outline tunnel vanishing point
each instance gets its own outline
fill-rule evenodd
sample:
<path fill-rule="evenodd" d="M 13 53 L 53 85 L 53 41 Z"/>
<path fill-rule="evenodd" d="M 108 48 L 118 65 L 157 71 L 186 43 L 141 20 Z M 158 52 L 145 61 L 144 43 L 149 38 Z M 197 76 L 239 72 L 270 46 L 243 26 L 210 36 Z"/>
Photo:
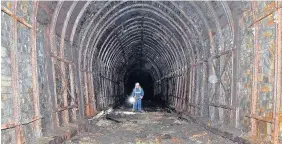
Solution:
<path fill-rule="evenodd" d="M 18 1 L 1 1 L 1 143 L 5 144 L 12 143 L 33 143 L 41 137 L 47 137 L 55 131 L 73 126 L 77 129 L 64 132 L 62 137 L 49 137 L 61 142 L 70 138 L 83 129 L 84 121 L 93 117 L 103 110 L 123 104 L 134 85 L 138 80 L 145 89 L 145 98 L 163 103 L 180 115 L 194 119 L 197 124 L 223 137 L 239 143 L 247 142 L 254 143 L 272 143 L 277 144 L 282 142 L 282 1 L 276 1 L 169 1 Z"/>

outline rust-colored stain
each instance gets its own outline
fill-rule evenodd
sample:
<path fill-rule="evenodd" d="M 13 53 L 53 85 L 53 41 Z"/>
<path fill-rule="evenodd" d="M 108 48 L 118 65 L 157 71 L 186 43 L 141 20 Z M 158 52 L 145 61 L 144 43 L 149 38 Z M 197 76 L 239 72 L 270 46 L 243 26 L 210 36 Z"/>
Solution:
<path fill-rule="evenodd" d="M 264 12 L 267 12 L 275 8 L 275 2 L 271 2 L 264 8 Z"/>
<path fill-rule="evenodd" d="M 258 74 L 258 81 L 262 82 L 263 80 L 263 74 Z"/>
<path fill-rule="evenodd" d="M 205 132 L 203 133 L 195 134 L 190 137 L 191 138 L 201 137 L 202 136 L 207 135 L 207 133 Z"/>
<path fill-rule="evenodd" d="M 258 125 L 258 136 L 263 139 L 264 139 L 271 136 L 272 126 L 273 125 L 269 125 L 271 124 L 264 122 L 260 122 L 259 120 Z M 261 118 L 266 121 L 273 122 L 273 113 L 271 112 L 267 112 L 269 113 L 265 113 L 263 117 Z M 282 120 L 282 115 L 280 115 L 280 124 Z"/>
<path fill-rule="evenodd" d="M 6 95 L 2 95 L 1 100 L 4 101 L 8 98 L 7 97 Z"/>
<path fill-rule="evenodd" d="M 258 111 L 260 113 L 264 112 L 263 111 L 262 108 L 259 108 Z"/>
<path fill-rule="evenodd" d="M 261 92 L 270 92 L 272 90 L 267 86 L 262 86 L 261 88 Z"/>
<path fill-rule="evenodd" d="M 11 2 L 7 2 L 7 4 L 6 4 L 8 9 L 11 9 L 12 5 Z"/>
<path fill-rule="evenodd" d="M 172 139 L 171 137 L 171 140 L 173 143 L 182 144 L 181 140 L 177 138 L 173 137 Z"/>
<path fill-rule="evenodd" d="M 253 136 L 244 137 L 250 141 L 250 143 L 255 144 L 266 144 L 262 142 L 264 140 L 260 137 L 254 136 Z"/>
<path fill-rule="evenodd" d="M 245 118 L 242 120 L 242 124 L 246 126 L 249 125 L 249 119 Z"/>
<path fill-rule="evenodd" d="M 162 142 L 161 143 L 161 139 L 162 138 L 158 137 L 156 139 L 156 144 L 161 144 Z"/>
<path fill-rule="evenodd" d="M 268 37 L 272 35 L 272 33 L 270 32 L 266 32 L 262 35 L 265 37 Z"/>
<path fill-rule="evenodd" d="M 271 14 L 268 19 L 267 24 L 267 26 L 271 26 L 271 25 L 275 24 L 274 19 L 272 15 L 273 14 Z"/>
<path fill-rule="evenodd" d="M 267 121 L 272 121 L 273 119 L 273 113 L 266 113 L 264 117 Z"/>
<path fill-rule="evenodd" d="M 90 105 L 86 105 L 85 107 L 86 107 L 85 109 L 85 113 L 87 118 L 91 118 L 95 116 L 95 114 L 96 116 L 98 112 L 91 107 Z"/>
<path fill-rule="evenodd" d="M 271 112 L 267 112 L 269 113 L 265 113 L 264 116 L 261 117 L 263 120 L 271 122 L 272 120 L 273 122 L 273 113 Z M 279 122 L 282 123 L 282 113 L 280 113 L 279 118 Z M 258 111 L 258 112 L 262 113 L 264 110 L 260 108 Z"/>
<path fill-rule="evenodd" d="M 245 73 L 246 76 L 248 76 L 252 74 L 251 70 L 247 70 Z"/>
<path fill-rule="evenodd" d="M 265 139 L 268 135 L 268 130 L 267 123 L 265 122 L 258 122 L 258 133 L 257 134 L 260 138 Z"/>
<path fill-rule="evenodd" d="M 244 88 L 249 88 L 250 86 L 250 84 L 244 84 Z"/>
<path fill-rule="evenodd" d="M 90 116 L 90 108 L 89 104 L 85 106 L 85 110 L 86 116 Z"/>
<path fill-rule="evenodd" d="M 156 139 L 154 140 L 146 139 L 142 139 L 137 137 L 135 140 L 136 142 L 136 144 L 161 144 L 162 142 L 161 143 L 161 138 L 160 137 L 156 137 Z"/>
<path fill-rule="evenodd" d="M 90 115 L 96 115 L 97 113 L 92 107 L 90 110 Z"/>
<path fill-rule="evenodd" d="M 19 127 L 20 133 L 20 138 L 19 139 L 21 143 L 25 143 L 24 140 L 22 128 L 23 127 L 19 126 L 20 128 Z"/>
<path fill-rule="evenodd" d="M 275 65 L 274 61 L 275 59 L 274 60 L 276 51 L 275 48 L 275 44 L 274 40 L 271 40 L 270 43 L 269 50 L 270 56 L 269 54 L 270 64 L 270 69 L 274 69 Z"/>

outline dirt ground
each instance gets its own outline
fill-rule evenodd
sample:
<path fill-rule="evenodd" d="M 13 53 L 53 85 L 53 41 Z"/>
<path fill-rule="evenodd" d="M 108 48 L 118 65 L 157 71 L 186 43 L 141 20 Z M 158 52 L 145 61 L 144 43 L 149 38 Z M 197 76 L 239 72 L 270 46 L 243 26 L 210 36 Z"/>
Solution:
<path fill-rule="evenodd" d="M 151 107 L 145 105 L 144 112 L 140 113 L 136 112 L 131 112 L 131 108 L 128 106 L 123 106 L 108 113 L 105 113 L 99 117 L 89 120 L 89 132 L 79 134 L 74 137 L 69 141 L 65 142 L 67 144 L 231 144 L 234 143 L 210 132 L 198 126 L 190 120 L 181 119 L 175 114 L 168 111 L 161 107 L 157 106 L 149 106 Z"/>

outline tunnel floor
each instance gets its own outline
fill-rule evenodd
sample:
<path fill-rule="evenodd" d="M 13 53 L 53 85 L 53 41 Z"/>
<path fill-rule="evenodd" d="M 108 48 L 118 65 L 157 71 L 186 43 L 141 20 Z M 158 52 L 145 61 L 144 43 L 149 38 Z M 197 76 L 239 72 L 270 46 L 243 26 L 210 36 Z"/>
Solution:
<path fill-rule="evenodd" d="M 123 105 L 115 109 L 96 118 L 89 121 L 90 125 L 89 124 L 88 132 L 84 132 L 77 135 L 70 140 L 65 143 L 69 144 L 94 143 L 101 144 L 134 144 L 132 143 L 141 144 L 177 144 L 175 143 L 184 144 L 193 144 L 197 143 L 210 144 L 225 144 L 234 143 L 230 141 L 212 133 L 198 126 L 194 123 L 188 119 L 181 119 L 174 113 L 169 111 L 161 105 L 150 101 L 143 101 L 144 113 L 133 112 L 129 111 L 132 109 L 127 105 Z"/>

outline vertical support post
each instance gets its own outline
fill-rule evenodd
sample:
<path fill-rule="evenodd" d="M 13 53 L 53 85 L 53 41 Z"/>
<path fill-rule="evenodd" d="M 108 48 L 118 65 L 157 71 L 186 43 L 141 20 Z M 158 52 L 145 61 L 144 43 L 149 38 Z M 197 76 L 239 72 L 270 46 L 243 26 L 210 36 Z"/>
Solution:
<path fill-rule="evenodd" d="M 89 116 L 90 112 L 89 105 L 89 98 L 88 93 L 89 95 L 88 90 L 88 79 L 87 72 L 82 72 L 84 73 L 84 77 L 85 89 L 85 108 L 86 106 L 85 110 L 86 116 Z"/>
<path fill-rule="evenodd" d="M 273 141 L 274 144 L 278 144 L 279 142 L 279 137 L 278 139 L 279 134 L 279 130 L 280 128 L 279 124 L 281 125 L 280 121 L 280 117 L 281 113 L 280 112 L 281 102 L 282 92 L 281 94 L 282 80 L 282 8 L 281 8 L 276 11 L 277 20 L 278 20 L 276 27 L 276 44 L 275 63 L 275 79 L 274 98 L 274 106 L 273 110 L 274 120 L 274 130 L 272 134 L 273 138 L 272 137 Z M 277 0 L 276 2 L 276 6 L 278 9 L 279 4 Z"/>
<path fill-rule="evenodd" d="M 81 73 L 81 71 L 79 69 L 78 63 L 77 66 L 73 65 L 76 67 L 72 70 L 75 70 L 76 68 L 76 73 L 75 73 L 76 75 L 74 76 L 76 83 L 77 84 L 75 88 L 78 95 L 77 96 L 79 108 L 79 119 L 84 119 L 85 115 L 84 99 L 82 91 Z M 75 62 L 79 63 L 77 61 Z"/>
<path fill-rule="evenodd" d="M 74 98 L 75 98 L 75 90 L 74 85 L 75 87 L 74 82 L 74 76 L 73 67 L 73 63 L 70 63 L 69 65 L 70 79 L 71 96 Z M 76 116 L 77 118 L 76 113 L 76 109 L 72 109 L 72 114 L 73 112 L 72 119 L 73 121 L 76 120 Z M 72 105 L 76 103 L 75 102 L 73 99 L 71 102 Z"/>
<path fill-rule="evenodd" d="M 70 50 L 71 48 L 72 61 L 74 62 L 72 66 L 71 64 L 72 73 L 73 77 L 73 85 L 74 83 L 77 85 L 74 85 L 74 93 L 75 93 L 77 97 L 75 98 L 77 98 L 78 106 L 78 119 L 84 119 L 84 108 L 83 95 L 81 91 L 82 90 L 81 85 L 81 73 L 79 67 L 79 63 L 77 58 L 78 57 L 73 54 L 77 54 L 77 48 L 73 45 L 72 44 Z"/>
<path fill-rule="evenodd" d="M 187 67 L 186 67 L 183 72 L 183 78 L 184 88 L 183 95 L 182 108 L 182 112 L 186 112 L 187 98 L 187 91 L 186 93 L 187 89 L 187 74 L 186 76 L 187 72 Z"/>
<path fill-rule="evenodd" d="M 46 62 L 47 66 L 45 70 L 46 70 L 48 77 L 48 82 L 49 80 L 48 86 L 49 86 L 48 90 L 50 90 L 51 99 L 52 103 L 53 111 L 51 115 L 52 123 L 52 127 L 53 129 L 57 127 L 59 122 L 58 119 L 58 115 L 55 111 L 55 110 L 57 107 L 57 100 L 56 89 L 55 72 L 54 66 L 55 62 L 55 60 L 50 54 L 52 50 L 51 44 L 50 43 L 50 39 L 44 39 L 44 50 L 46 54 Z M 50 36 L 50 25 L 49 25 L 45 27 L 44 33 L 44 37 L 46 37 L 46 38 Z"/>
<path fill-rule="evenodd" d="M 237 80 L 236 82 L 237 77 L 236 79 L 237 73 L 236 74 L 237 70 L 237 48 L 232 50 L 232 73 L 231 90 L 231 101 L 230 105 L 235 108 L 234 109 L 233 111 L 232 109 L 231 117 L 231 121 L 232 119 L 231 124 L 232 126 L 236 127 L 238 126 L 237 117 L 238 115 L 237 114 L 239 110 L 238 106 L 237 105 L 237 93 L 236 86 Z"/>
<path fill-rule="evenodd" d="M 186 89 L 186 81 L 185 83 L 186 78 L 185 73 L 187 71 L 183 70 L 182 71 L 182 77 L 181 75 L 182 81 L 181 79 L 182 85 L 182 87 L 181 96 L 182 94 L 181 99 L 182 97 L 180 106 L 181 108 L 181 112 L 185 111 L 184 110 L 184 105 L 183 104 L 185 103 L 186 93 L 185 95 Z"/>
<path fill-rule="evenodd" d="M 177 111 L 181 110 L 180 109 L 179 104 L 181 100 L 180 97 L 181 99 L 180 87 L 181 89 L 181 77 L 177 76 L 180 74 L 178 70 L 176 73 L 177 77 L 176 76 L 177 83 L 176 87 L 177 91 L 176 98 L 177 101 L 176 102 Z"/>
<path fill-rule="evenodd" d="M 181 111 L 184 112 L 185 110 L 186 96 L 186 76 L 187 78 L 186 73 L 186 68 L 185 68 L 182 73 L 183 73 L 182 78 L 183 87 L 182 96 L 181 107 Z"/>
<path fill-rule="evenodd" d="M 241 93 L 237 90 L 240 90 L 239 88 L 237 89 L 237 78 L 239 77 L 239 73 L 238 75 L 237 71 L 239 67 L 239 60 L 242 42 L 243 41 L 239 38 L 241 34 L 240 29 L 243 18 L 243 17 L 236 17 L 235 16 L 234 21 L 238 21 L 238 23 L 235 23 L 234 29 L 235 27 L 234 34 L 234 43 L 233 41 L 234 50 L 232 54 L 233 55 L 232 64 L 232 76 L 231 97 L 231 104 L 234 108 L 233 113 L 232 111 L 233 119 L 234 119 L 231 124 L 233 126 L 236 128 L 238 128 L 240 123 L 240 103 L 238 99 L 238 93 Z"/>
<path fill-rule="evenodd" d="M 77 3 L 77 0 L 76 2 L 74 1 L 71 6 L 68 12 L 67 11 L 66 19 L 65 17 L 64 22 L 61 34 L 60 49 L 60 55 L 63 60 L 64 58 L 64 52 L 65 44 L 64 46 L 65 41 L 65 37 L 67 26 L 68 23 L 72 12 L 75 7 Z M 64 107 L 67 107 L 68 105 L 68 100 L 67 96 L 68 96 L 67 92 L 68 86 L 66 75 L 65 69 L 65 65 L 63 61 L 61 64 L 62 76 L 62 84 L 64 88 L 63 91 L 63 97 Z M 64 112 L 63 110 L 64 117 L 64 121 L 67 126 L 69 122 L 69 112 L 70 111 L 66 110 Z M 66 66 L 69 66 L 67 63 Z"/>
<path fill-rule="evenodd" d="M 55 65 L 57 62 L 57 60 L 53 57 L 51 57 L 52 65 L 53 69 L 52 73 L 53 71 L 53 75 L 54 89 L 54 102 L 55 108 L 59 108 L 58 107 L 57 99 L 58 100 L 56 89 L 57 85 L 56 84 L 56 78 Z M 53 128 L 58 127 L 59 125 L 59 120 L 58 113 L 56 112 L 54 113 L 53 122 Z"/>
<path fill-rule="evenodd" d="M 256 114 L 256 107 L 257 101 L 258 89 L 257 84 L 258 78 L 257 80 L 259 62 L 258 57 L 258 52 L 259 46 L 258 39 L 259 37 L 258 32 L 258 23 L 256 23 L 252 26 L 254 26 L 254 53 L 253 68 L 252 87 L 251 104 L 251 114 L 254 115 Z M 257 134 L 257 124 L 256 119 L 252 118 L 251 119 L 251 134 L 252 136 L 256 136 Z M 252 11 L 254 21 L 256 19 L 257 3 L 258 2 L 252 2 Z"/>
<path fill-rule="evenodd" d="M 57 55 L 57 48 L 55 46 L 55 28 L 57 20 L 58 15 L 63 4 L 63 2 L 61 1 L 59 1 L 56 6 L 55 10 L 52 17 L 51 24 L 49 30 L 50 28 L 50 35 L 48 37 L 50 38 L 50 42 L 51 52 L 53 51 L 53 53 L 56 57 Z M 57 88 L 56 81 L 56 74 L 55 69 L 56 71 L 55 65 L 57 62 L 57 60 L 52 56 L 51 55 L 52 69 L 53 74 L 54 96 L 54 104 L 55 108 L 58 108 L 58 102 L 56 88 Z M 55 113 L 53 119 L 53 126 L 54 128 L 59 126 L 59 124 L 58 113 Z"/>
<path fill-rule="evenodd" d="M 90 77 L 90 85 L 91 89 L 92 101 L 92 107 L 95 113 L 96 109 L 96 102 L 95 93 L 93 81 L 94 81 L 93 78 L 92 72 L 89 73 Z"/>
<path fill-rule="evenodd" d="M 106 101 L 106 106 L 109 106 L 109 97 L 110 97 L 108 93 L 108 90 L 107 90 L 109 86 L 110 82 L 110 79 L 109 81 L 110 78 L 108 74 L 109 70 L 108 72 L 108 68 L 106 64 L 104 64 L 105 71 L 104 69 L 105 76 L 104 81 L 104 82 L 106 90 L 105 88 L 104 91 L 104 97 L 106 98 L 105 103 Z M 108 78 L 109 78 L 109 79 L 105 79 Z"/>
<path fill-rule="evenodd" d="M 173 85 L 172 84 L 173 90 L 172 96 L 173 102 L 172 100 L 172 104 L 175 108 L 176 98 L 176 86 L 175 86 L 177 82 L 176 79 L 176 77 L 172 77 Z M 157 88 L 158 95 L 159 93 L 159 81 L 157 84 L 158 90 Z"/>
<path fill-rule="evenodd" d="M 208 89 L 208 66 L 207 68 L 208 63 L 204 62 L 203 63 L 203 81 L 202 86 L 203 84 L 202 89 L 201 104 L 201 115 L 202 117 L 207 116 L 208 108 L 208 99 L 207 95 Z"/>
<path fill-rule="evenodd" d="M 94 82 L 93 76 L 91 73 L 91 81 L 93 93 L 93 108 L 96 113 L 96 98 L 94 86 L 93 82 Z M 118 88 L 118 85 L 117 86 Z"/>
<path fill-rule="evenodd" d="M 12 80 L 12 89 L 13 99 L 12 97 L 13 105 L 13 114 L 15 123 L 19 123 L 19 104 L 18 83 L 18 64 L 16 59 L 17 47 L 17 21 L 15 18 L 11 17 L 13 21 L 13 28 L 11 28 L 11 32 L 12 34 L 14 39 L 12 39 L 11 46 L 11 62 Z M 22 141 L 21 130 L 20 124 L 15 127 L 15 132 L 16 142 L 17 144 L 21 144 L 23 140 Z M 18 12 L 17 11 L 17 3 L 16 1 L 12 4 L 14 4 L 14 13 Z"/>
<path fill-rule="evenodd" d="M 180 94 L 178 105 L 179 105 L 179 109 L 181 112 L 182 108 L 181 104 L 183 100 L 183 93 L 184 89 L 183 84 L 183 76 L 180 76 L 179 78 L 180 82 L 179 93 L 180 93 L 179 96 Z M 180 71 L 179 75 L 181 75 L 182 71 Z"/>
<path fill-rule="evenodd" d="M 194 87 L 193 89 L 194 85 L 194 73 L 195 67 L 196 66 L 192 65 L 190 73 L 190 84 L 189 88 L 190 86 L 189 97 L 189 104 L 188 102 L 189 106 L 189 113 L 192 114 L 193 113 L 193 109 L 190 105 L 192 102 L 193 92 L 191 91 L 194 91 Z"/>
<path fill-rule="evenodd" d="M 51 59 L 52 67 L 51 65 L 52 69 L 53 77 L 53 82 L 54 88 L 53 86 L 54 90 L 53 88 L 54 92 L 54 105 L 55 109 L 58 108 L 58 102 L 57 104 L 58 99 L 56 89 L 57 85 L 56 82 L 56 78 L 55 65 L 57 62 L 57 60 L 53 57 L 51 55 Z M 54 111 L 53 116 L 53 121 L 52 119 L 53 124 L 53 128 L 55 128 L 59 126 L 59 120 L 58 113 Z M 54 54 L 56 54 L 56 51 L 54 51 Z"/>
<path fill-rule="evenodd" d="M 185 96 L 184 111 L 187 112 L 188 112 L 189 104 L 189 98 L 190 84 L 192 82 L 187 80 L 189 79 L 190 81 L 190 76 L 188 75 L 189 73 L 190 67 L 189 65 L 189 69 L 188 67 L 185 72 L 186 80 L 185 78 L 186 87 L 185 85 L 186 89 L 185 92 Z"/>
<path fill-rule="evenodd" d="M 90 114 L 91 115 L 92 115 L 94 111 L 93 110 L 93 92 L 92 81 L 91 76 L 92 78 L 91 73 L 92 72 L 87 72 L 88 85 L 89 89 L 88 87 L 89 91 L 89 108 L 90 112 L 89 110 Z"/>
<path fill-rule="evenodd" d="M 180 81 L 178 76 L 176 75 L 178 75 L 178 71 L 174 72 L 177 74 L 174 74 L 178 77 L 175 77 L 176 85 L 174 85 L 175 89 L 175 98 L 174 96 L 175 101 L 175 103 L 174 101 L 176 111 L 179 111 L 178 102 L 179 104 L 179 93 Z M 158 87 L 160 85 L 159 83 Z"/>
<path fill-rule="evenodd" d="M 37 52 L 36 37 L 37 29 L 36 25 L 37 21 L 36 15 L 37 16 L 38 5 L 38 1 L 34 1 L 33 4 L 33 12 L 32 19 L 33 17 L 32 32 L 32 40 L 31 55 L 32 73 L 32 84 L 33 90 L 32 88 L 33 96 L 33 106 L 34 104 L 35 117 L 40 117 L 39 102 L 39 98 L 38 81 L 37 64 Z M 35 124 L 35 130 L 38 137 L 40 134 L 40 120 L 38 120 L 34 122 Z"/>
<path fill-rule="evenodd" d="M 215 114 L 215 108 L 211 109 L 210 104 L 211 103 L 213 99 L 212 98 L 214 93 L 215 93 L 217 91 L 213 91 L 215 92 L 213 93 L 207 93 L 207 114 L 210 120 L 214 120 Z M 210 58 L 211 58 L 211 56 L 214 52 L 217 53 L 217 51 L 213 38 L 213 34 L 211 30 L 209 30 L 209 37 L 210 47 L 207 51 L 206 53 L 207 58 Z M 209 79 L 210 75 L 215 73 L 213 65 L 212 66 L 213 59 L 211 59 L 209 62 L 209 59 L 207 59 L 206 68 L 207 66 L 207 91 L 209 91 L 209 89 L 208 88 L 213 87 L 209 81 Z"/>
<path fill-rule="evenodd" d="M 63 93 L 62 91 L 63 106 L 66 107 L 68 106 L 67 91 L 68 88 L 66 80 L 66 77 L 65 62 L 63 61 L 58 62 L 60 63 L 61 69 L 61 73 L 62 87 Z M 62 110 L 63 116 L 63 124 L 67 126 L 68 124 L 69 126 L 69 115 L 68 110 L 64 110 L 63 112 Z M 59 52 L 60 58 L 64 59 L 64 47 L 61 47 L 60 50 L 60 54 Z"/>
<path fill-rule="evenodd" d="M 62 85 L 63 95 L 62 93 L 63 99 L 63 106 L 66 107 L 68 106 L 67 93 L 67 85 L 66 80 L 65 69 L 65 65 L 64 61 L 62 61 L 60 62 L 61 66 L 61 71 Z M 68 110 L 64 110 L 63 112 L 62 110 L 63 116 L 63 123 L 64 125 L 68 125 L 69 123 L 69 119 Z M 60 57 L 63 58 L 64 56 L 62 54 L 62 52 Z"/>
<path fill-rule="evenodd" d="M 200 76 L 198 70 L 199 72 L 199 66 L 197 65 L 196 64 L 195 71 L 196 85 L 195 90 L 196 88 L 195 99 L 195 105 L 198 106 L 199 102 L 199 96 L 200 98 L 199 92 L 201 87 L 200 86 L 200 82 L 199 84 L 200 78 Z M 198 116 L 198 111 L 199 111 L 198 107 L 194 107 L 194 112 L 195 116 Z"/>
<path fill-rule="evenodd" d="M 169 86 L 168 82 L 169 84 L 169 79 L 167 78 L 165 78 L 166 82 L 166 87 L 167 91 L 166 96 L 166 102 L 168 102 L 169 98 Z M 155 88 L 154 87 L 154 89 L 155 89 Z"/>

